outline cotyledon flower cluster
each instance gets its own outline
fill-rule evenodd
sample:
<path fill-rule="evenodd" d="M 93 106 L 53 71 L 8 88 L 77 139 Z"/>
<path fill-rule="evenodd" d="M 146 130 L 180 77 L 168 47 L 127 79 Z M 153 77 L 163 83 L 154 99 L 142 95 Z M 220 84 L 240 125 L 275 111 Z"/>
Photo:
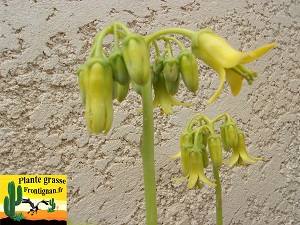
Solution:
<path fill-rule="evenodd" d="M 229 45 L 224 39 L 208 29 L 204 29 L 197 32 L 179 28 L 167 29 L 161 30 L 149 35 L 145 36 L 131 32 L 123 23 L 115 22 L 101 31 L 97 34 L 92 46 L 90 54 L 87 60 L 78 70 L 79 87 L 85 108 L 85 114 L 86 122 L 89 132 L 97 134 L 102 133 L 106 134 L 111 129 L 113 118 L 113 100 L 116 99 L 121 102 L 126 98 L 130 85 L 132 86 L 135 91 L 141 95 L 141 89 L 150 79 L 155 95 L 153 102 L 154 107 L 161 105 L 162 111 L 166 114 L 173 114 L 173 105 L 179 105 L 190 106 L 191 104 L 184 103 L 177 100 L 174 96 L 178 91 L 181 79 L 188 90 L 195 93 L 199 85 L 199 79 L 197 61 L 196 57 L 201 60 L 216 71 L 220 78 L 220 84 L 217 90 L 208 101 L 209 104 L 215 101 L 220 94 L 223 88 L 226 79 L 229 84 L 233 95 L 237 95 L 241 89 L 243 79 L 246 79 L 250 85 L 257 74 L 253 71 L 248 69 L 243 65 L 256 59 L 264 54 L 276 45 L 275 43 L 269 44 L 250 52 L 239 52 Z M 108 53 L 103 50 L 103 39 L 111 33 L 114 37 L 114 45 L 112 50 Z M 169 33 L 175 33 L 184 35 L 191 40 L 191 49 L 187 49 L 179 40 L 174 37 L 169 35 Z M 155 59 L 151 64 L 150 59 L 150 53 L 152 46 L 155 51 Z M 157 41 L 162 41 L 165 43 L 163 51 L 159 49 Z M 179 56 L 174 56 L 174 48 L 179 47 L 180 51 Z"/>
<path fill-rule="evenodd" d="M 181 178 L 175 178 L 172 180 L 180 180 L 188 178 L 189 180 L 187 187 L 190 188 L 201 188 L 202 186 L 201 182 L 211 186 L 216 186 L 215 181 L 210 180 L 205 176 L 204 169 L 209 166 L 209 158 L 215 168 L 219 169 L 224 161 L 227 161 L 229 167 L 236 166 L 246 166 L 246 163 L 253 163 L 263 159 L 252 157 L 246 150 L 245 140 L 243 131 L 239 130 L 235 122 L 229 115 L 225 113 L 211 120 L 202 114 L 198 114 L 191 118 L 186 127 L 181 134 L 180 139 L 180 149 L 179 153 L 169 157 L 174 158 L 181 157 L 182 169 L 185 177 Z M 226 119 L 221 125 L 218 133 L 215 131 L 214 124 L 222 119 Z M 231 153 L 231 157 L 226 160 L 223 159 L 222 148 L 227 152 Z"/>

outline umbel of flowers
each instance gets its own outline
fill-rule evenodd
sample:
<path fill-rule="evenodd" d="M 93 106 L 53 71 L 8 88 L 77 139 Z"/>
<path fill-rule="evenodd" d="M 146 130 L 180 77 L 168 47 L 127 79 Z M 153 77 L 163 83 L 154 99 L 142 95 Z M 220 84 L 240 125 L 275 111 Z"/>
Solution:
<path fill-rule="evenodd" d="M 198 114 L 191 118 L 183 132 L 181 133 L 180 140 L 180 149 L 179 153 L 169 157 L 174 158 L 181 157 L 182 163 L 182 169 L 185 177 L 181 178 L 176 178 L 173 180 L 189 179 L 188 188 L 202 188 L 202 182 L 211 186 L 216 186 L 216 184 L 205 176 L 204 169 L 208 167 L 209 163 L 209 159 L 215 167 L 219 169 L 223 163 L 223 162 L 228 161 L 227 165 L 230 167 L 234 166 L 246 166 L 246 163 L 253 163 L 263 159 L 253 157 L 247 152 L 245 143 L 244 134 L 237 126 L 233 119 L 228 114 L 224 113 L 212 120 L 211 120 L 202 114 Z M 225 120 L 220 127 L 218 132 L 215 131 L 215 123 L 223 119 Z M 231 153 L 231 157 L 225 161 L 223 157 L 222 149 L 227 152 Z"/>
<path fill-rule="evenodd" d="M 166 28 L 145 36 L 133 32 L 120 22 L 114 22 L 98 33 L 94 39 L 88 59 L 78 70 L 78 76 L 80 92 L 85 108 L 85 118 L 89 133 L 94 134 L 108 133 L 112 125 L 113 119 L 113 103 L 114 99 L 120 102 L 124 101 L 131 86 L 142 98 L 143 126 L 143 133 L 140 151 L 142 156 L 144 179 L 146 211 L 146 224 L 157 224 L 156 191 L 154 161 L 154 140 L 153 107 L 160 105 L 163 112 L 168 115 L 173 113 L 173 105 L 191 106 L 193 104 L 183 103 L 175 98 L 181 80 L 189 91 L 196 93 L 199 85 L 197 58 L 201 60 L 217 72 L 220 78 L 220 85 L 206 103 L 210 104 L 218 98 L 224 86 L 226 80 L 229 84 L 232 94 L 237 95 L 241 89 L 244 78 L 251 85 L 257 74 L 253 71 L 248 69 L 243 65 L 255 60 L 277 45 L 272 43 L 248 52 L 240 52 L 229 45 L 224 39 L 208 29 L 204 29 L 197 32 L 182 28 Z M 257 159 L 248 156 L 244 149 L 244 134 L 236 130 L 234 141 L 231 136 L 235 126 L 228 115 L 227 122 L 221 130 L 222 138 L 214 133 L 207 120 L 203 119 L 207 123 L 204 127 L 185 131 L 186 135 L 181 138 L 181 153 L 184 173 L 189 179 L 188 187 L 201 187 L 200 181 L 213 186 L 218 186 L 218 184 L 206 178 L 203 171 L 208 165 L 208 156 L 205 143 L 207 140 L 207 145 L 210 152 L 210 158 L 217 170 L 222 162 L 221 142 L 225 150 L 233 149 L 232 157 L 229 162 L 229 167 L 236 164 L 241 165 L 245 161 L 252 162 Z M 103 39 L 109 35 L 113 35 L 114 41 L 112 49 L 103 51 Z M 184 46 L 175 35 L 181 35 L 190 40 L 190 46 Z M 154 52 L 153 61 L 150 63 L 150 52 Z M 179 49 L 180 53 L 174 56 L 174 49 Z M 213 152 L 209 149 L 219 149 Z M 163 46 L 157 43 L 164 42 Z M 152 89 L 155 93 L 152 98 Z"/>
<path fill-rule="evenodd" d="M 199 79 L 197 63 L 196 57 L 203 61 L 217 72 L 220 78 L 220 84 L 213 96 L 208 101 L 209 104 L 216 100 L 220 94 L 223 88 L 226 79 L 229 84 L 233 95 L 237 95 L 241 89 L 243 79 L 246 79 L 250 85 L 257 75 L 254 71 L 248 69 L 243 65 L 258 58 L 275 46 L 275 43 L 269 44 L 250 52 L 239 52 L 229 45 L 224 39 L 208 29 L 204 29 L 197 32 L 178 28 L 171 28 L 162 30 L 147 36 L 143 36 L 131 32 L 127 27 L 120 23 L 115 22 L 98 33 L 93 43 L 91 51 L 87 61 L 78 70 L 80 92 L 85 106 L 86 118 L 86 122 L 90 133 L 107 133 L 111 128 L 113 117 L 112 100 L 116 99 L 121 103 L 126 97 L 129 89 L 130 83 L 136 92 L 141 94 L 141 88 L 150 80 L 154 90 L 155 96 L 153 102 L 154 107 L 161 105 L 163 112 L 170 115 L 173 112 L 172 105 L 189 105 L 176 100 L 174 96 L 178 91 L 180 80 L 184 80 L 183 81 L 188 90 L 195 93 L 198 89 Z M 103 39 L 110 34 L 114 35 L 114 46 L 112 50 L 109 54 L 103 51 L 102 46 Z M 181 34 L 191 39 L 191 49 L 185 48 L 181 42 L 174 37 L 168 36 L 169 33 L 174 33 Z M 156 56 L 154 62 L 150 63 L 150 49 L 154 47 Z M 165 42 L 165 48 L 160 50 L 157 44 L 158 39 Z M 173 56 L 173 48 L 179 47 L 181 53 L 177 56 Z"/>

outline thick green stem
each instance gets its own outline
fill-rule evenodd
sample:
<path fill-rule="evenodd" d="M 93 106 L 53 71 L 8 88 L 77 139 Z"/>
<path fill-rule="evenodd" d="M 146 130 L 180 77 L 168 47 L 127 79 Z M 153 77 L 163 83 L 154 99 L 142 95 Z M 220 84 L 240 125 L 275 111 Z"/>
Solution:
<path fill-rule="evenodd" d="M 156 192 L 156 182 L 155 175 L 154 152 L 154 130 L 153 113 L 152 100 L 152 96 L 151 79 L 142 87 L 142 93 L 143 115 L 143 131 L 141 147 L 140 151 L 141 151 L 143 165 L 144 181 L 145 198 L 146 212 L 146 225 L 157 225 L 157 215 Z"/>
<path fill-rule="evenodd" d="M 217 166 L 215 165 L 214 164 L 213 169 L 214 177 L 216 181 L 215 181 L 217 185 L 215 188 L 216 192 L 216 225 L 221 225 L 223 224 L 222 219 L 223 219 L 222 212 L 222 191 L 220 179 L 219 174 L 219 170 Z"/>

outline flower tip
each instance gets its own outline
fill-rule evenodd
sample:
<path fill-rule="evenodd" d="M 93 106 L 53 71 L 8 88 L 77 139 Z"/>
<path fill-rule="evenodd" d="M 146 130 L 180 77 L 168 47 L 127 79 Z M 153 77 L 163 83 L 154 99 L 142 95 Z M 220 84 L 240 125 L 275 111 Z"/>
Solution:
<path fill-rule="evenodd" d="M 216 99 L 216 97 L 215 99 L 213 95 L 209 100 L 206 101 L 206 104 L 209 105 L 213 103 Z"/>
<path fill-rule="evenodd" d="M 233 96 L 237 96 L 240 92 L 241 88 L 237 89 L 239 90 L 235 89 L 231 89 L 231 91 L 233 95 Z"/>
<path fill-rule="evenodd" d="M 273 42 L 269 44 L 271 48 L 273 48 L 277 46 L 277 42 Z"/>
<path fill-rule="evenodd" d="M 181 157 L 181 152 L 180 150 L 177 154 L 169 156 L 169 158 L 177 158 Z"/>
<path fill-rule="evenodd" d="M 243 53 L 243 57 L 241 59 L 240 64 L 244 64 L 249 63 L 257 59 L 276 46 L 278 44 L 275 42 L 268 44 L 254 50 L 249 52 L 245 52 Z"/>

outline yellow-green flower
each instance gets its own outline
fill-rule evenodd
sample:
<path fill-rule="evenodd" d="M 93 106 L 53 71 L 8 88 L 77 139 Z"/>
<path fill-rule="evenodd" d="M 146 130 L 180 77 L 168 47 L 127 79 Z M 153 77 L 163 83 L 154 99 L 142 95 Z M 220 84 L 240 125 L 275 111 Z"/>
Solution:
<path fill-rule="evenodd" d="M 142 86 L 145 85 L 150 77 L 150 61 L 149 50 L 147 45 L 144 39 L 141 35 L 137 34 L 132 34 L 125 37 L 122 42 L 122 51 L 125 64 L 130 77 L 132 81 L 133 81 L 137 84 Z"/>
<path fill-rule="evenodd" d="M 206 150 L 204 145 L 200 144 L 200 145 L 197 144 L 197 140 L 194 140 L 193 135 L 186 130 L 181 133 L 180 140 L 180 152 L 175 155 L 169 157 L 172 158 L 176 158 L 181 157 L 182 167 L 183 172 L 185 177 L 179 178 L 172 178 L 176 181 L 185 179 L 189 179 L 187 187 L 190 188 L 202 188 L 200 181 L 211 186 L 216 186 L 216 184 L 211 181 L 205 176 L 204 172 L 204 168 L 208 162 L 208 158 Z"/>
<path fill-rule="evenodd" d="M 246 166 L 245 162 L 252 163 L 252 164 L 256 162 L 256 161 L 263 160 L 263 158 L 257 158 L 250 156 L 246 150 L 246 146 L 245 143 L 244 134 L 242 131 L 238 131 L 238 143 L 236 147 L 233 147 L 233 150 L 231 158 L 229 160 L 228 166 L 231 167 L 235 165 L 238 166 Z"/>
<path fill-rule="evenodd" d="M 252 83 L 253 79 L 258 75 L 253 71 L 249 70 L 242 65 L 253 61 L 265 54 L 269 50 L 276 46 L 276 43 L 272 43 L 261 47 L 255 50 L 248 52 L 242 52 L 238 51 L 231 46 L 229 44 L 226 40 L 216 34 L 212 31 L 208 29 L 204 29 L 196 33 L 192 39 L 192 44 L 191 44 L 193 53 L 200 59 L 212 68 L 219 74 L 220 78 L 220 83 L 218 88 L 211 98 L 206 102 L 209 104 L 216 100 L 222 91 L 224 84 L 226 78 L 232 91 L 233 95 L 237 95 L 240 91 L 242 84 L 243 78 L 247 79 L 248 83 Z"/>
<path fill-rule="evenodd" d="M 168 115 L 173 113 L 173 110 L 172 105 L 179 105 L 190 106 L 193 104 L 183 103 L 177 100 L 169 93 L 168 92 L 166 88 L 165 79 L 163 73 L 161 73 L 158 77 L 158 79 L 156 83 L 153 83 L 155 97 L 153 101 L 153 107 L 157 107 L 160 104 L 164 113 Z"/>
<path fill-rule="evenodd" d="M 85 114 L 86 122 L 89 132 L 97 134 L 104 132 L 104 134 L 108 133 L 111 127 L 113 119 L 113 74 L 108 58 L 100 58 L 98 59 L 91 59 L 86 62 L 78 71 L 78 77 L 80 90 L 81 94 L 85 107 Z"/>
<path fill-rule="evenodd" d="M 182 160 L 182 167 L 185 177 L 179 178 L 173 178 L 174 181 L 182 180 L 188 178 L 189 180 L 187 187 L 190 188 L 201 188 L 202 186 L 203 185 L 199 182 L 201 181 L 206 184 L 212 186 L 216 186 L 216 184 L 211 181 L 205 176 L 204 171 L 203 158 L 201 150 L 197 148 L 192 145 L 186 145 L 188 144 L 181 146 L 181 153 L 174 156 L 172 156 L 172 158 L 179 157 L 181 154 Z"/>

